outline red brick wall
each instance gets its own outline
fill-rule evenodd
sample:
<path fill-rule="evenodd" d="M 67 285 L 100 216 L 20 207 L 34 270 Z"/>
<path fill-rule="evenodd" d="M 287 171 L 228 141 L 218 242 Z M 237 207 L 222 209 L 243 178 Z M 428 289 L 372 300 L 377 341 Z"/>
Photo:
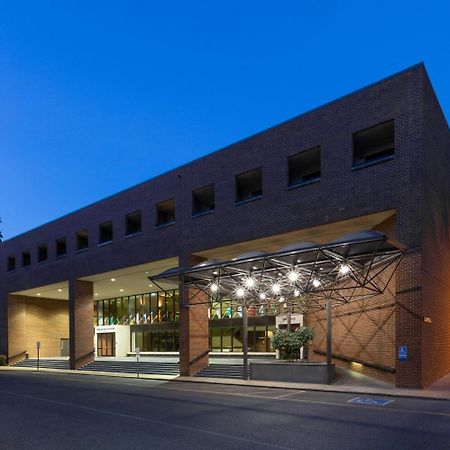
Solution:
<path fill-rule="evenodd" d="M 68 302 L 66 301 L 42 298 L 33 298 L 24 296 L 10 295 L 8 312 L 9 355 L 11 357 L 26 350 L 31 358 L 37 357 L 36 341 L 41 342 L 40 357 L 49 357 L 60 356 L 60 338 L 69 338 L 69 325 Z"/>
<path fill-rule="evenodd" d="M 423 230 L 423 243 L 421 271 L 422 289 L 422 315 L 421 319 L 422 335 L 422 386 L 426 387 L 450 372 L 450 178 L 449 174 L 450 162 L 450 150 L 449 129 L 428 79 L 424 85 L 424 110 L 423 187 L 424 191 Z M 432 323 L 423 322 L 423 316 L 430 318 Z"/>
<path fill-rule="evenodd" d="M 86 364 L 94 359 L 94 354 L 90 353 L 94 348 L 93 299 L 94 295 L 93 290 L 93 283 L 79 280 L 70 280 L 69 285 L 69 307 L 70 329 L 70 364 L 72 369 L 77 369 L 83 365 Z"/>

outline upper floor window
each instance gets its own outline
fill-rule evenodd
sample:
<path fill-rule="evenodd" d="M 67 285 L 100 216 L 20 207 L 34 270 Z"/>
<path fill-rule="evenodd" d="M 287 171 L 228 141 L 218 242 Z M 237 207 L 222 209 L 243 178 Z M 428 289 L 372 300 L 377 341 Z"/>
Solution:
<path fill-rule="evenodd" d="M 7 258 L 7 269 L 8 271 L 12 271 L 15 270 L 16 266 L 16 261 L 14 256 L 12 256 Z"/>
<path fill-rule="evenodd" d="M 48 249 L 46 244 L 43 244 L 38 246 L 38 262 L 42 262 L 47 260 L 48 258 Z"/>
<path fill-rule="evenodd" d="M 108 221 L 99 225 L 99 244 L 110 242 L 113 240 L 113 223 L 112 221 Z"/>
<path fill-rule="evenodd" d="M 244 173 L 240 174 L 236 176 L 236 202 L 238 203 L 262 197 L 262 168 L 257 168 Z"/>
<path fill-rule="evenodd" d="M 394 156 L 395 144 L 394 120 L 389 120 L 389 121 L 382 123 L 361 131 L 357 132 L 353 134 L 353 167 L 361 166 L 385 160 L 390 159 Z"/>
<path fill-rule="evenodd" d="M 25 251 L 23 252 L 22 253 L 22 267 L 26 267 L 31 265 L 31 255 L 30 251 Z"/>
<path fill-rule="evenodd" d="M 156 225 L 158 226 L 167 225 L 175 222 L 175 199 L 171 199 L 158 203 L 156 206 Z"/>
<path fill-rule="evenodd" d="M 288 187 L 295 186 L 311 183 L 315 181 L 319 181 L 321 176 L 321 150 L 319 146 L 311 149 L 303 151 L 289 157 L 288 160 L 288 172 L 289 176 L 288 181 Z"/>
<path fill-rule="evenodd" d="M 215 207 L 215 193 L 214 184 L 192 191 L 192 215 L 194 216 L 202 214 L 209 212 L 214 211 Z"/>
<path fill-rule="evenodd" d="M 140 210 L 127 214 L 126 217 L 126 236 L 128 236 L 139 233 L 142 231 L 142 221 L 141 212 Z"/>
<path fill-rule="evenodd" d="M 79 251 L 88 249 L 89 243 L 88 232 L 87 228 L 83 230 L 79 231 L 76 234 L 76 250 Z"/>
<path fill-rule="evenodd" d="M 60 257 L 66 255 L 67 253 L 67 245 L 66 238 L 64 237 L 56 240 L 56 257 Z"/>

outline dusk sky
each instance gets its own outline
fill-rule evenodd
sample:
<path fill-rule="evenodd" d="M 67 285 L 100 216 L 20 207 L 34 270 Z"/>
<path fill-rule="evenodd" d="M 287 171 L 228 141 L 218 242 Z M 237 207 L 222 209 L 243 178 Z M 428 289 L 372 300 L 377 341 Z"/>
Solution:
<path fill-rule="evenodd" d="M 422 61 L 426 67 L 448 120 L 450 112 L 450 1 L 280 1 L 182 1 L 162 2 L 140 1 L 29 1 L 0 1 L 0 230 L 7 239 L 269 127 Z"/>

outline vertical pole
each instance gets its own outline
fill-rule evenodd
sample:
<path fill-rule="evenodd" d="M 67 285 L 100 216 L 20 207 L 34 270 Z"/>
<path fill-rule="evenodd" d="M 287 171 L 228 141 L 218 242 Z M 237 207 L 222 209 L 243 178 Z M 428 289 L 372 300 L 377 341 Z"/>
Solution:
<path fill-rule="evenodd" d="M 331 384 L 333 378 L 332 367 L 332 304 L 331 299 L 327 299 L 326 311 L 327 333 L 326 346 L 326 350 L 327 372 L 327 380 L 328 384 Z"/>
<path fill-rule="evenodd" d="M 244 380 L 248 380 L 248 321 L 247 306 L 242 304 L 243 333 L 243 372 L 244 370 L 243 378 Z"/>
<path fill-rule="evenodd" d="M 289 306 L 289 309 L 286 315 L 287 331 L 290 332 L 291 330 L 291 311 Z"/>
<path fill-rule="evenodd" d="M 40 349 L 38 346 L 37 351 L 37 371 L 39 371 L 40 359 Z"/>

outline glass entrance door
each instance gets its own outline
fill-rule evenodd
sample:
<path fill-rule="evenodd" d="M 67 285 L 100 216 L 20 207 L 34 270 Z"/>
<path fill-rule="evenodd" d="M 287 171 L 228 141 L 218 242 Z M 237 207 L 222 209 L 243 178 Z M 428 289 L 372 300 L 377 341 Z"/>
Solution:
<path fill-rule="evenodd" d="M 97 356 L 110 356 L 115 357 L 115 332 L 111 333 L 101 333 L 97 335 Z"/>

